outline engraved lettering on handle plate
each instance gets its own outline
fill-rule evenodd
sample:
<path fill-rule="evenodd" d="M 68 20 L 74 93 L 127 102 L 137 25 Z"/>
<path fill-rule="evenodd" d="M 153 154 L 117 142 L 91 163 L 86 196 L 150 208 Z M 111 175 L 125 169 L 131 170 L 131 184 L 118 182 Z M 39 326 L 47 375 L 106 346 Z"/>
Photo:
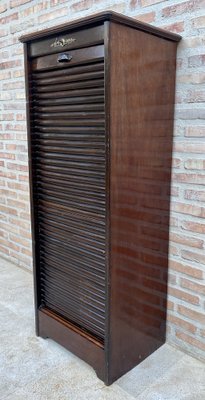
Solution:
<path fill-rule="evenodd" d="M 66 45 L 72 44 L 72 43 L 76 41 L 76 39 L 74 38 L 62 38 L 60 39 L 56 38 L 54 42 L 49 46 L 52 47 L 59 47 L 57 46 L 64 47 Z"/>

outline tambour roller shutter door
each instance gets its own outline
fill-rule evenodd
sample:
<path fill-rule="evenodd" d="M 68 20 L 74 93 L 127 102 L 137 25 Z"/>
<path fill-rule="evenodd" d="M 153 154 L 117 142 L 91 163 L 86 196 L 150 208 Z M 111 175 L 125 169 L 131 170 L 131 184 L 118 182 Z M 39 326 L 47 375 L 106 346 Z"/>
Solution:
<path fill-rule="evenodd" d="M 105 250 L 106 196 L 105 192 L 106 180 L 106 157 L 104 101 L 104 58 L 95 59 L 90 58 L 88 62 L 64 65 L 59 70 L 59 66 L 37 68 L 33 68 L 30 85 L 31 97 L 31 145 L 34 199 L 34 210 L 36 222 L 36 232 L 38 244 L 39 278 L 40 307 L 45 307 L 99 339 L 104 341 L 105 319 Z M 42 56 L 40 62 L 45 63 Z"/>
<path fill-rule="evenodd" d="M 19 40 L 24 41 L 27 107 L 30 187 L 36 322 L 36 334 L 43 338 L 51 338 L 88 363 L 94 368 L 99 378 L 109 385 L 159 348 L 166 341 L 166 308 L 169 255 L 169 231 L 172 146 L 175 87 L 176 50 L 180 36 L 110 11 L 106 11 L 24 36 Z"/>

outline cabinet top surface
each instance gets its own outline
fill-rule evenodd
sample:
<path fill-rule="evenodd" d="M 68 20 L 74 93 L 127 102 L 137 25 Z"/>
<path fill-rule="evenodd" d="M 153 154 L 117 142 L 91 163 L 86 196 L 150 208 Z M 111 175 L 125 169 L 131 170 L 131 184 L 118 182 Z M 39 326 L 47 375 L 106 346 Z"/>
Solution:
<path fill-rule="evenodd" d="M 112 11 L 103 12 L 79 19 L 74 20 L 63 24 L 45 29 L 41 31 L 38 31 L 21 36 L 19 39 L 22 42 L 29 42 L 43 38 L 48 36 L 57 34 L 61 34 L 69 30 L 71 30 L 89 27 L 95 24 L 102 23 L 105 21 L 113 21 L 139 30 L 144 31 L 162 38 L 177 42 L 180 41 L 181 37 L 180 35 L 155 27 L 149 24 L 143 23 L 137 20 Z"/>

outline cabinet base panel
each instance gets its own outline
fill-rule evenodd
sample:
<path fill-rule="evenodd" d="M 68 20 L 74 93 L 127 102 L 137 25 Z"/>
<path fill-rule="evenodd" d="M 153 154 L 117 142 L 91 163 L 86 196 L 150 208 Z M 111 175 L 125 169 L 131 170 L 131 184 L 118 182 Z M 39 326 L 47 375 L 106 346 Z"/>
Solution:
<path fill-rule="evenodd" d="M 70 324 L 56 315 L 56 314 L 45 308 L 38 311 L 38 323 L 39 325 L 37 330 L 39 336 L 45 339 L 49 337 L 83 360 L 93 367 L 97 375 L 100 379 L 106 383 L 105 370 L 105 355 L 104 348 L 102 344 L 79 329 L 74 327 Z"/>

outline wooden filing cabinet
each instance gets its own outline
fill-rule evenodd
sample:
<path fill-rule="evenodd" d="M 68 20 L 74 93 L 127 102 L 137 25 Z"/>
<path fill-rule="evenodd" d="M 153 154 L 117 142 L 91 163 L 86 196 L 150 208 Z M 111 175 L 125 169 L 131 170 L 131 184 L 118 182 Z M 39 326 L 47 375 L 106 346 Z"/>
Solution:
<path fill-rule="evenodd" d="M 165 340 L 170 188 L 175 79 L 176 49 L 179 36 L 112 12 L 106 12 L 46 30 L 23 36 L 20 40 L 25 43 L 25 58 L 26 78 L 31 201 L 35 287 L 36 323 L 37 334 L 45 338 L 49 336 L 92 365 L 100 378 L 108 385 L 136 365 L 160 346 Z"/>

